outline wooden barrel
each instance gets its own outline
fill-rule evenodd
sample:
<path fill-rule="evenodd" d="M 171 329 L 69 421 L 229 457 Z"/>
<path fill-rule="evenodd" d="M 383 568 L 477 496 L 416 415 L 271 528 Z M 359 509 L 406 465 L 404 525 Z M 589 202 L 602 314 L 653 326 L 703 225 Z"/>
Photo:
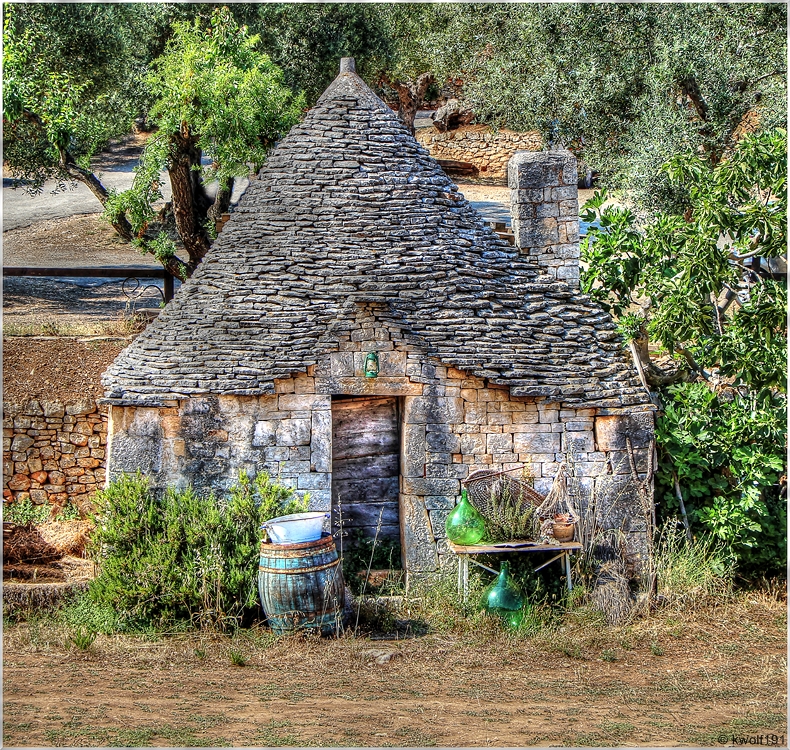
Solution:
<path fill-rule="evenodd" d="M 319 629 L 323 635 L 336 635 L 341 626 L 344 607 L 344 584 L 340 564 L 332 535 L 324 534 L 320 540 L 295 544 L 278 544 L 262 543 L 258 579 L 258 587 L 262 605 L 270 626 L 275 633 L 284 633 L 304 629 Z"/>

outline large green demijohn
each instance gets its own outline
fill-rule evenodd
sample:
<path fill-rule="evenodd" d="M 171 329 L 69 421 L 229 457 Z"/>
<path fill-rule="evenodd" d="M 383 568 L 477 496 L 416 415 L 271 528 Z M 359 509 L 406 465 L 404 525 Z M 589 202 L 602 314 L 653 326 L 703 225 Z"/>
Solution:
<path fill-rule="evenodd" d="M 523 597 L 517 585 L 512 581 L 509 571 L 509 563 L 503 560 L 497 580 L 484 591 L 481 602 L 482 606 L 487 612 L 501 616 L 512 626 L 517 626 L 521 618 L 521 612 L 524 602 Z"/>
<path fill-rule="evenodd" d="M 461 502 L 455 507 L 447 517 L 445 524 L 445 528 L 448 539 L 452 542 L 459 545 L 474 545 L 483 538 L 485 531 L 485 522 L 479 511 L 469 502 L 466 490 L 462 490 Z"/>

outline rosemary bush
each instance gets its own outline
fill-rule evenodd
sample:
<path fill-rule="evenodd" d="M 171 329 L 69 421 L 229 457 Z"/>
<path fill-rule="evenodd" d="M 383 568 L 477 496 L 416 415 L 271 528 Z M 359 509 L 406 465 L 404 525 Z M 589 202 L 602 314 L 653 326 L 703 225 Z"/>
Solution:
<path fill-rule="evenodd" d="M 486 541 L 497 542 L 516 540 L 536 540 L 540 532 L 540 521 L 535 515 L 535 507 L 529 502 L 524 500 L 520 494 L 514 494 L 508 484 L 502 484 L 493 492 L 484 517 L 486 526 Z"/>
<path fill-rule="evenodd" d="M 196 625 L 225 628 L 239 623 L 245 611 L 257 604 L 256 575 L 261 523 L 275 516 L 306 510 L 307 499 L 299 500 L 291 490 L 272 480 L 262 471 L 252 481 L 244 472 L 225 496 L 200 493 L 190 487 L 183 489 L 169 488 L 160 494 L 153 491 L 147 479 L 139 475 L 121 477 L 96 496 L 96 530 L 91 541 L 91 553 L 100 565 L 100 573 L 90 586 L 89 594 L 96 603 L 110 606 L 119 614 L 119 626 L 125 629 L 150 626 L 166 628 L 186 619 Z"/>

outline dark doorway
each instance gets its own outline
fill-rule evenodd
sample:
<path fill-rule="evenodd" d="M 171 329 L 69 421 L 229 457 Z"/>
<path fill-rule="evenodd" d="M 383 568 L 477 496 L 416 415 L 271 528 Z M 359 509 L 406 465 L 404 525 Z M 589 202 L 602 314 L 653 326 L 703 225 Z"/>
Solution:
<path fill-rule="evenodd" d="M 342 522 L 343 535 L 342 544 L 346 552 L 356 551 L 364 558 L 374 550 L 372 544 L 379 526 L 373 567 L 397 568 L 401 566 L 399 508 L 400 444 L 400 402 L 397 397 L 375 396 L 334 396 L 332 402 L 333 435 L 332 480 L 332 529 L 337 536 Z"/>

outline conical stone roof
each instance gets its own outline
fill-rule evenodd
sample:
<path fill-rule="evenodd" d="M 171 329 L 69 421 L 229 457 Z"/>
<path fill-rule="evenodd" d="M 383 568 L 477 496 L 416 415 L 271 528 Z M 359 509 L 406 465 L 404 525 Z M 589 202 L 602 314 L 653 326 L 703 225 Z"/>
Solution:
<path fill-rule="evenodd" d="M 306 116 L 274 149 L 257 179 L 252 182 L 205 259 L 155 321 L 115 360 L 102 377 L 109 403 L 153 404 L 200 394 L 260 395 L 274 392 L 274 379 L 292 377 L 338 347 L 333 332 L 353 320 L 359 303 L 376 302 L 383 318 L 401 329 L 406 340 L 450 366 L 510 387 L 512 395 L 556 397 L 559 401 L 618 406 L 649 402 L 625 355 L 610 317 L 583 295 L 545 275 L 518 251 L 496 236 L 396 116 L 353 71 L 342 72 Z"/>

